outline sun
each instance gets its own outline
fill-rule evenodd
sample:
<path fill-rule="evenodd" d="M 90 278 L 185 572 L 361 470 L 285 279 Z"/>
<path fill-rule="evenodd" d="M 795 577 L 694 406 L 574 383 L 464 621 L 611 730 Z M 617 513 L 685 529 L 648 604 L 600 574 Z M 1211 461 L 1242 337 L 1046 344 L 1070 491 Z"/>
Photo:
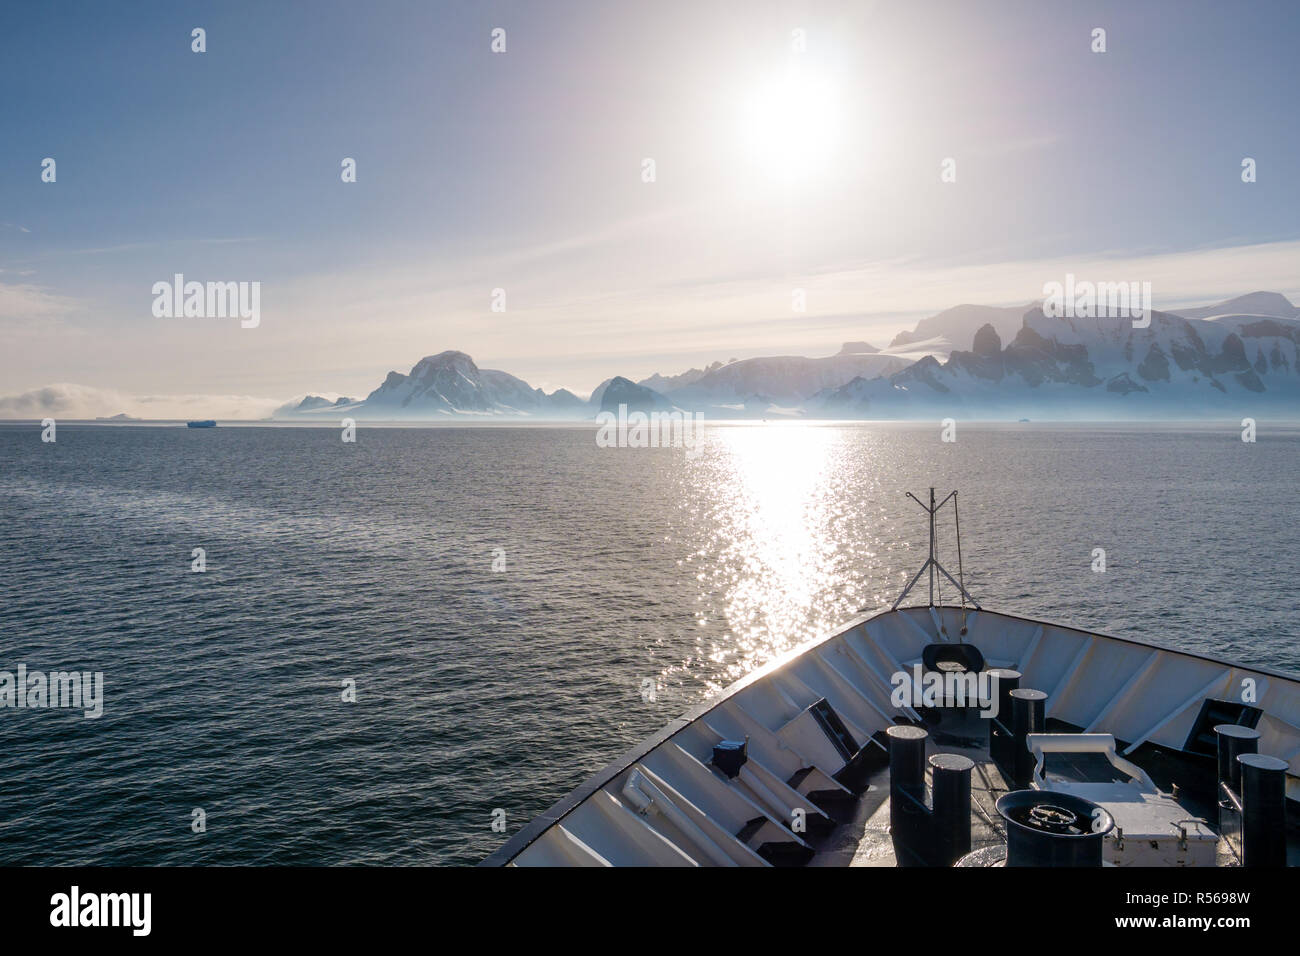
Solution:
<path fill-rule="evenodd" d="M 808 182 L 827 172 L 835 155 L 841 132 L 841 118 L 835 87 L 828 79 L 790 68 L 781 75 L 756 84 L 743 99 L 740 115 L 740 139 L 747 159 L 765 179 L 788 185 L 796 185 Z"/>

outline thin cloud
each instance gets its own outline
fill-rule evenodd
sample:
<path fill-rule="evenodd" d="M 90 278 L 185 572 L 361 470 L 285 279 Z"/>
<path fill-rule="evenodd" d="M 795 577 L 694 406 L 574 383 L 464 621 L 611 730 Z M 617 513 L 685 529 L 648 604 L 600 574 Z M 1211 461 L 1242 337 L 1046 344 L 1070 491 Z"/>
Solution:
<path fill-rule="evenodd" d="M 6 321 L 58 317 L 68 314 L 80 306 L 77 299 L 53 292 L 43 287 L 29 283 L 0 283 L 0 321 Z"/>

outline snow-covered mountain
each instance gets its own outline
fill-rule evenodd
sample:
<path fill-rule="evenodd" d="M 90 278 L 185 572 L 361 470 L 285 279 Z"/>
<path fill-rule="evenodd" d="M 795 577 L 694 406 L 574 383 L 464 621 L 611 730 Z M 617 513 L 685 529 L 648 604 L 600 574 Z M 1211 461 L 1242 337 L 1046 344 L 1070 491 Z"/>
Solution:
<path fill-rule="evenodd" d="M 651 388 L 634 382 L 622 376 L 617 376 L 603 384 L 598 402 L 600 411 L 617 413 L 620 405 L 626 405 L 628 411 L 639 411 L 648 413 L 654 411 L 672 411 L 674 407 L 673 403 L 663 395 Z"/>
<path fill-rule="evenodd" d="M 1013 338 L 1020 328 L 1025 311 L 1032 306 L 993 307 L 980 305 L 962 304 L 919 321 L 913 331 L 899 332 L 890 343 L 890 350 L 898 350 L 905 346 L 926 346 L 942 356 L 953 350 L 970 349 L 976 330 L 990 324 L 1004 341 Z"/>
<path fill-rule="evenodd" d="M 1285 296 L 1274 292 L 1258 291 L 1230 299 L 1217 304 L 1198 308 L 1173 310 L 1176 314 L 1186 318 L 1213 318 L 1223 316 L 1252 315 L 1279 318 L 1300 318 L 1300 309 L 1293 305 Z"/>
<path fill-rule="evenodd" d="M 1153 310 L 1149 328 L 1137 329 L 1129 318 L 1054 318 L 1035 307 L 1024 314 L 1022 327 L 1005 349 L 998 331 L 988 324 L 977 331 L 970 351 L 954 351 L 944 363 L 928 356 L 898 374 L 870 379 L 862 377 L 819 395 L 810 405 L 810 414 L 875 418 L 933 416 L 1069 418 L 1141 418 L 1213 413 L 1291 413 L 1300 412 L 1300 376 L 1297 372 L 1300 320 L 1240 314 L 1202 320 Z"/>
<path fill-rule="evenodd" d="M 390 420 L 419 420 L 476 417 L 565 419 L 587 417 L 587 405 L 580 399 L 563 388 L 548 394 L 505 372 L 479 368 L 467 354 L 457 351 L 445 351 L 422 359 L 406 375 L 392 370 L 383 382 L 362 401 L 347 405 L 309 403 L 312 396 L 290 412 L 278 411 L 275 417 L 290 418 L 324 412 L 332 414 L 345 411 L 354 417 Z"/>
<path fill-rule="evenodd" d="M 357 400 L 353 398 L 341 396 L 335 399 L 310 394 L 298 399 L 293 399 L 276 409 L 272 414 L 272 418 L 288 418 L 315 415 L 319 416 L 327 414 L 331 415 L 335 412 L 356 404 Z"/>
<path fill-rule="evenodd" d="M 685 372 L 675 375 L 666 376 L 656 373 L 647 378 L 641 380 L 638 384 L 653 389 L 662 393 L 692 384 L 708 374 L 722 367 L 724 363 L 720 361 L 716 361 L 702 369 L 692 368 Z M 609 384 L 609 380 L 599 385 L 597 391 L 601 391 Z M 597 394 L 593 393 L 593 401 L 599 402 Z"/>
<path fill-rule="evenodd" d="M 878 351 L 865 342 L 847 342 L 838 354 L 826 357 L 776 356 L 719 362 L 676 375 L 653 375 L 637 383 L 620 376 L 605 380 L 586 401 L 563 388 L 549 394 L 506 372 L 479 368 L 464 352 L 447 351 L 421 359 L 406 375 L 394 371 L 363 400 L 306 395 L 279 408 L 273 417 L 302 420 L 343 416 L 387 420 L 521 419 L 590 420 L 601 410 L 623 404 L 646 410 L 678 408 L 716 418 L 796 416 L 861 418 L 972 417 L 1127 419 L 1231 414 L 1300 417 L 1300 309 L 1277 293 L 1258 292 L 1180 313 L 1152 311 L 1149 328 L 1134 328 L 1130 318 L 1049 318 L 1038 305 L 1022 311 L 1009 333 L 1004 310 L 962 305 L 918 323 L 915 333 L 902 333 L 888 349 Z M 967 325 L 981 317 L 990 319 L 969 331 L 969 348 L 954 348 L 946 337 L 965 338 Z M 927 342 L 945 346 L 930 352 Z"/>
<path fill-rule="evenodd" d="M 839 354 L 843 355 L 858 354 L 874 354 L 880 352 L 881 350 L 864 341 L 844 342 Z"/>
<path fill-rule="evenodd" d="M 744 408 L 760 414 L 769 406 L 785 407 L 801 403 L 825 389 L 837 387 L 856 377 L 872 377 L 894 373 L 908 367 L 905 359 L 876 352 L 842 350 L 839 354 L 820 358 L 796 356 L 761 357 L 741 360 L 720 366 L 711 366 L 709 371 L 685 384 L 668 389 L 665 393 L 677 406 L 716 413 L 736 412 Z M 864 343 L 848 343 L 847 349 Z"/>

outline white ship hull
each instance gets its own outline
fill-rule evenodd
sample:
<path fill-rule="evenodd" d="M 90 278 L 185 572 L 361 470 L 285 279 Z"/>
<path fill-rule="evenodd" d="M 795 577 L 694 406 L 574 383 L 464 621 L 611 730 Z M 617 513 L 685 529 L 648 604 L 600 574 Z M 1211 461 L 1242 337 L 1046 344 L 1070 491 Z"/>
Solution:
<path fill-rule="evenodd" d="M 1300 799 L 1300 681 L 1289 676 L 1132 640 L 986 610 L 921 606 L 889 610 L 856 620 L 836 634 L 809 643 L 745 677 L 605 768 L 510 839 L 484 864 L 525 866 L 892 865 L 901 862 L 888 826 L 889 776 L 885 730 L 905 723 L 934 729 L 926 751 L 962 754 L 972 759 L 972 846 L 996 848 L 1007 840 L 992 803 L 1013 786 L 988 754 L 986 723 L 972 708 L 921 708 L 897 704 L 898 674 L 915 673 L 927 645 L 973 645 L 983 654 L 983 670 L 1006 668 L 1020 672 L 1019 687 L 1045 691 L 1046 732 L 1112 735 L 1118 763 L 1149 766 L 1157 793 L 1116 791 L 1115 819 L 1128 825 L 1129 838 L 1108 836 L 1108 863 L 1203 865 L 1208 854 L 1231 866 L 1239 847 L 1220 837 L 1213 798 L 1196 803 L 1180 780 L 1214 775 L 1214 757 L 1205 753 L 1207 701 L 1252 713 L 1259 753 L 1285 761 L 1286 804 Z M 1157 853 L 1137 857 L 1132 829 L 1143 825 L 1138 809 L 1174 825 L 1166 841 L 1146 840 Z M 723 741 L 746 741 L 744 764 L 730 777 L 714 760 L 714 747 Z M 1078 738 L 1083 749 L 1104 738 Z"/>

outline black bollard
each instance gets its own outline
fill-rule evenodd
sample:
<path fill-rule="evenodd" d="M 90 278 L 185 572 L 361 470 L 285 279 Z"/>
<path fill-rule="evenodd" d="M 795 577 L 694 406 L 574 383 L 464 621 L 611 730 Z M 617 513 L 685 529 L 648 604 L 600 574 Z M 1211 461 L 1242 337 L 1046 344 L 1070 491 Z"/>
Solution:
<path fill-rule="evenodd" d="M 924 729 L 908 725 L 894 725 L 887 729 L 890 765 L 890 828 L 899 865 L 906 866 L 924 865 L 929 855 L 928 849 L 929 812 L 925 803 L 925 748 L 928 735 Z"/>
<path fill-rule="evenodd" d="M 1241 770 L 1237 760 L 1238 755 L 1258 753 L 1259 730 L 1233 724 L 1221 724 L 1214 727 L 1217 741 L 1218 783 L 1227 784 L 1237 795 L 1241 794 Z"/>
<path fill-rule="evenodd" d="M 1017 689 L 1011 692 L 1013 751 L 1011 765 L 1014 786 L 1018 789 L 1028 788 L 1032 780 L 1034 759 L 1027 746 L 1027 735 L 1045 732 L 1045 702 L 1048 696 L 1045 692 L 1029 689 Z"/>
<path fill-rule="evenodd" d="M 1017 689 L 1022 676 L 1020 672 L 1007 668 L 997 668 L 989 671 L 990 678 L 996 680 L 996 689 L 997 711 L 989 721 L 989 753 L 992 760 L 997 764 L 1009 769 L 1011 764 L 1011 692 Z"/>
<path fill-rule="evenodd" d="M 974 762 L 965 756 L 953 754 L 936 754 L 929 758 L 932 775 L 933 808 L 931 865 L 950 866 L 958 859 L 971 851 L 971 778 Z"/>
<path fill-rule="evenodd" d="M 1285 777 L 1288 764 L 1279 758 L 1248 752 L 1238 757 L 1241 775 L 1241 799 L 1243 810 L 1242 835 L 1242 866 L 1254 868 L 1282 867 L 1286 865 L 1285 814 Z"/>

